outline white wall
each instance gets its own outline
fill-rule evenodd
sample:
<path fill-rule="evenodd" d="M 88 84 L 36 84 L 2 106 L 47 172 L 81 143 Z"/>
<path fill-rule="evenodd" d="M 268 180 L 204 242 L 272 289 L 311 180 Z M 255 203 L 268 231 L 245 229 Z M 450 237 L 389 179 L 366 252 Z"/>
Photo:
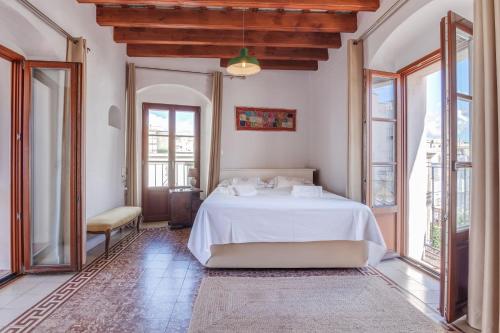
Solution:
<path fill-rule="evenodd" d="M 87 80 L 85 130 L 86 142 L 85 146 L 86 162 L 85 180 L 86 192 L 86 216 L 91 217 L 101 212 L 119 205 L 123 203 L 124 192 L 121 176 L 121 170 L 124 164 L 124 125 L 121 130 L 108 125 L 108 110 L 111 105 L 116 105 L 121 111 L 125 110 L 125 46 L 114 43 L 111 29 L 99 27 L 95 20 L 95 6 L 80 4 L 75 1 L 61 0 L 31 0 L 34 5 L 74 36 L 85 38 L 90 51 L 87 56 Z M 56 60 L 65 61 L 66 41 L 15 1 L 9 0 L 0 0 L 0 43 L 21 53 L 29 59 Z"/>
<path fill-rule="evenodd" d="M 224 78 L 222 129 L 222 135 L 221 139 L 222 151 L 221 168 L 271 168 L 305 167 L 309 166 L 309 153 L 310 119 L 312 112 L 309 102 L 309 72 L 271 71 L 264 71 L 258 75 L 244 80 Z M 200 94 L 211 100 L 211 94 L 212 84 L 210 76 L 137 69 L 137 77 L 138 103 L 160 100 L 165 103 L 181 98 L 187 102 L 189 97 L 185 94 L 180 95 L 175 92 L 174 86 L 183 86 L 193 90 L 190 99 L 206 100 Z M 235 120 L 235 106 L 271 107 L 297 109 L 297 132 L 262 132 L 236 131 Z M 181 69 L 208 72 L 220 70 L 218 60 L 194 59 L 182 59 L 130 58 L 129 61 L 141 66 Z M 147 87 L 169 84 L 163 91 L 157 90 L 155 96 L 143 94 Z M 205 122 L 205 133 L 210 133 L 210 122 Z M 138 106 L 137 111 L 139 115 L 142 107 Z M 208 145 L 203 145 L 204 149 L 208 150 Z"/>
<path fill-rule="evenodd" d="M 11 121 L 11 63 L 1 58 L 0 59 L 0 231 L 0 270 L 10 270 L 10 255 L 11 245 L 10 235 L 11 211 L 10 207 L 11 199 L 11 193 L 10 188 L 11 184 L 10 177 L 10 166 L 11 160 L 10 156 L 11 150 L 11 131 L 10 127 Z"/>
<path fill-rule="evenodd" d="M 346 195 L 347 179 L 348 130 L 347 91 L 347 41 L 358 37 L 383 13 L 393 4 L 395 0 L 382 0 L 379 11 L 372 13 L 358 13 L 358 32 L 353 34 L 342 34 L 342 48 L 330 51 L 330 61 L 320 63 L 319 71 L 312 73 L 310 79 L 310 99 L 313 116 L 311 123 L 311 134 L 309 138 L 309 166 L 319 169 L 319 181 L 327 189 L 341 195 Z"/>
<path fill-rule="evenodd" d="M 313 115 L 311 122 L 311 134 L 309 138 L 309 165 L 320 170 L 320 183 L 329 189 L 339 194 L 345 195 L 347 183 L 347 148 L 348 144 L 347 131 L 348 120 L 347 105 L 347 40 L 357 38 L 367 30 L 379 16 L 394 4 L 396 0 L 382 0 L 379 11 L 372 13 L 358 13 L 358 31 L 353 34 L 342 34 L 343 47 L 337 50 L 330 50 L 330 61 L 320 63 L 319 71 L 311 74 L 310 93 L 311 108 Z M 365 68 L 389 71 L 396 71 L 427 54 L 439 48 L 440 19 L 445 16 L 448 10 L 453 10 L 467 18 L 472 19 L 472 0 L 420 0 L 409 1 L 394 15 L 364 41 L 365 63 Z"/>
<path fill-rule="evenodd" d="M 421 0 L 408 2 L 365 42 L 365 63 L 368 68 L 378 69 L 393 72 L 398 70 L 426 55 L 440 48 L 440 21 L 451 10 L 472 21 L 473 17 L 473 0 Z"/>

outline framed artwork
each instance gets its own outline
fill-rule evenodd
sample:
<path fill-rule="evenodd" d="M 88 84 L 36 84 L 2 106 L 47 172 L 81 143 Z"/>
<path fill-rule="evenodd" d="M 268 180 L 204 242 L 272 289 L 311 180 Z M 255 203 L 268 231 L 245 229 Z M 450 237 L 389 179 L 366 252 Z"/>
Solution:
<path fill-rule="evenodd" d="M 237 130 L 269 131 L 296 131 L 296 110 L 283 109 L 267 108 L 243 107 L 236 107 L 236 126 Z"/>

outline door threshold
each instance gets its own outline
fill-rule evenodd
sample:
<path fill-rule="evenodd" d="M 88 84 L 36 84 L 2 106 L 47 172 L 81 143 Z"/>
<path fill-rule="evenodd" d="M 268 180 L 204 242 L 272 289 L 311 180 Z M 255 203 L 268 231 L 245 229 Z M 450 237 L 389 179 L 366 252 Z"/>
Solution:
<path fill-rule="evenodd" d="M 0 289 L 4 288 L 5 287 L 15 280 L 21 276 L 21 274 L 11 273 L 9 274 L 4 276 L 0 278 Z"/>
<path fill-rule="evenodd" d="M 427 266 L 411 258 L 404 256 L 400 256 L 399 259 L 410 265 L 415 268 L 425 273 L 438 280 L 440 280 L 440 274 L 434 270 Z"/>

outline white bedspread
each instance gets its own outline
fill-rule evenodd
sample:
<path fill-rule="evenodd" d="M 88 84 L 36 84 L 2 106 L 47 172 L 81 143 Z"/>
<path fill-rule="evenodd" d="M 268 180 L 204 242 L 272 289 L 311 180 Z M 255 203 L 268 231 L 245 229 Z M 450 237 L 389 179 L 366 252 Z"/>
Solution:
<path fill-rule="evenodd" d="M 373 265 L 378 263 L 386 252 L 386 246 L 373 214 L 367 206 L 324 191 L 322 198 L 299 198 L 291 196 L 290 189 L 264 189 L 258 191 L 258 195 L 250 197 L 241 197 L 228 195 L 217 189 L 204 201 L 199 210 L 194 223 L 188 243 L 188 247 L 193 254 L 202 264 L 206 264 L 211 256 L 211 245 L 238 243 L 265 242 L 303 242 L 337 240 L 364 240 L 369 241 L 369 263 Z"/>

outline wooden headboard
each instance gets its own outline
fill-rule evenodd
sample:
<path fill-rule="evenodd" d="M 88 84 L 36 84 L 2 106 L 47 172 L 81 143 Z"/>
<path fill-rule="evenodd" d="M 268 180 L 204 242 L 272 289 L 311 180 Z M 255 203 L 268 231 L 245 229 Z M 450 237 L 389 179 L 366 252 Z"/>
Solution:
<path fill-rule="evenodd" d="M 223 180 L 236 177 L 260 177 L 262 180 L 267 181 L 277 176 L 298 177 L 313 182 L 313 176 L 316 169 L 222 169 L 220 176 L 220 180 Z"/>

